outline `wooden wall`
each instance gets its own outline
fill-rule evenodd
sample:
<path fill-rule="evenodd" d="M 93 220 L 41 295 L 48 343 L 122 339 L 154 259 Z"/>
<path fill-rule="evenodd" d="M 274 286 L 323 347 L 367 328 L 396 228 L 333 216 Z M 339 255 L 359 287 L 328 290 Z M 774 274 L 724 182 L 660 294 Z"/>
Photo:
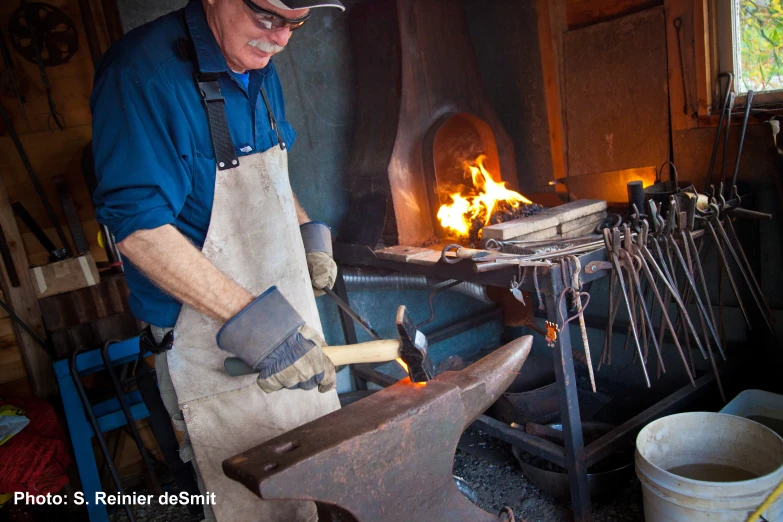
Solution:
<path fill-rule="evenodd" d="M 25 122 L 15 97 L 0 96 L 0 102 L 8 113 L 63 228 L 66 222 L 54 185 L 54 179 L 60 177 L 66 180 L 95 261 L 106 261 L 106 254 L 97 241 L 98 225 L 94 218 L 94 208 L 82 172 L 81 158 L 92 137 L 89 97 L 92 89 L 94 69 L 87 42 L 78 0 L 47 0 L 53 5 L 63 10 L 77 26 L 79 39 L 78 51 L 66 64 L 47 68 L 55 104 L 65 120 L 65 130 L 50 129 L 48 101 L 37 66 L 21 57 L 11 48 L 14 65 L 21 73 L 22 92 L 26 99 L 24 106 L 30 126 Z M 51 240 L 59 246 L 58 238 L 12 141 L 3 130 L 0 134 L 0 176 L 11 201 L 20 201 L 43 227 Z M 24 396 L 33 393 L 22 356 L 9 318 L 0 312 L 0 396 Z M 116 446 L 115 463 L 126 485 L 142 475 L 143 467 L 138 451 L 129 436 L 123 431 L 119 431 L 110 440 L 112 449 Z M 46 264 L 48 254 L 21 221 L 16 220 L 30 265 Z M 109 47 L 109 35 L 100 0 L 90 0 L 102 51 Z M 146 421 L 140 421 L 139 426 L 140 433 L 153 458 L 158 460 L 162 458 Z M 6 35 L 9 15 L 19 5 L 16 1 L 0 2 L 0 22 Z M 104 487 L 112 488 L 111 480 L 104 476 Z M 96 459 L 101 462 L 100 452 L 96 445 Z M 70 233 L 64 228 L 66 236 L 70 242 Z"/>
<path fill-rule="evenodd" d="M 566 14 L 566 23 L 569 30 L 575 29 L 610 20 L 663 4 L 663 0 L 565 0 Z"/>
<path fill-rule="evenodd" d="M 718 118 L 713 93 L 716 89 L 715 74 L 711 71 L 708 0 L 537 0 L 539 43 L 545 90 L 554 178 L 652 165 L 650 158 L 670 157 L 680 168 L 680 177 L 700 185 L 706 173 Z M 749 135 L 757 144 L 747 144 L 740 171 L 740 178 L 758 188 L 771 186 L 775 181 L 774 157 L 765 146 L 769 134 L 761 124 L 764 115 L 751 119 Z M 623 158 L 623 166 L 613 165 L 606 157 L 611 147 L 594 143 L 609 135 L 629 137 L 633 133 L 645 141 L 644 147 L 634 146 L 631 139 L 626 139 L 624 149 L 618 150 L 622 144 L 614 143 L 613 153 Z M 632 23 L 662 5 L 664 22 L 632 29 Z M 736 150 L 739 133 L 735 126 L 732 132 L 729 156 Z M 655 154 L 643 154 L 652 142 L 656 143 Z M 647 81 L 639 73 L 639 64 L 645 64 Z M 640 46 L 639 39 L 646 35 L 650 41 Z M 655 100 L 645 90 L 655 89 Z M 650 116 L 655 116 L 656 125 L 650 124 Z M 737 125 L 742 118 L 736 116 L 733 123 Z"/>
<path fill-rule="evenodd" d="M 79 40 L 77 52 L 64 64 L 46 68 L 57 110 L 64 116 L 65 130 L 49 129 L 49 107 L 47 97 L 37 65 L 20 56 L 11 45 L 8 24 L 9 17 L 19 7 L 19 1 L 0 2 L 0 22 L 10 49 L 20 90 L 25 99 L 24 107 L 29 125 L 25 121 L 16 97 L 4 95 L 0 96 L 0 103 L 9 115 L 36 172 L 63 226 L 66 222 L 52 181 L 56 176 L 66 179 L 95 260 L 106 260 L 105 252 L 98 246 L 97 238 L 98 226 L 94 219 L 94 210 L 82 175 L 81 162 L 82 151 L 91 139 L 91 116 L 89 108 L 89 98 L 92 87 L 93 68 L 77 0 L 49 0 L 50 4 L 63 10 L 77 27 Z M 12 140 L 2 127 L 0 131 L 0 175 L 11 202 L 19 201 L 23 204 L 55 244 L 59 244 L 57 237 Z M 0 319 L 0 395 L 5 396 L 29 394 L 31 390 L 23 360 L 11 328 L 11 320 L 6 317 Z M 46 264 L 48 255 L 23 223 L 17 219 L 17 224 L 31 265 Z M 102 45 L 105 49 L 109 42 L 100 0 L 93 0 L 93 11 Z"/>

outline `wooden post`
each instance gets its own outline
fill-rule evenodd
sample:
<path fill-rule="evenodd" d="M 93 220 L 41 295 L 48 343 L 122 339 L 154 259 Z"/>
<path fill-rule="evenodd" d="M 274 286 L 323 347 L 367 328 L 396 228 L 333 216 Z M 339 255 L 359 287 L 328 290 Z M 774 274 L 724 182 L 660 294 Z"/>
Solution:
<path fill-rule="evenodd" d="M 17 288 L 12 286 L 5 265 L 0 272 L 0 286 L 6 303 L 23 322 L 42 339 L 47 338 L 38 302 L 29 275 L 29 264 L 4 182 L 0 179 L 0 226 L 8 244 L 15 268 L 18 274 L 20 284 Z M 51 359 L 37 342 L 26 333 L 15 321 L 13 326 L 19 348 L 21 352 L 34 395 L 43 398 L 53 395 L 57 391 Z"/>
<path fill-rule="evenodd" d="M 536 0 L 536 9 L 538 20 L 539 42 L 546 101 L 554 179 L 562 178 L 567 176 L 567 153 L 565 145 L 565 118 L 562 101 L 563 97 L 563 34 L 566 29 L 566 13 L 564 0 Z"/>

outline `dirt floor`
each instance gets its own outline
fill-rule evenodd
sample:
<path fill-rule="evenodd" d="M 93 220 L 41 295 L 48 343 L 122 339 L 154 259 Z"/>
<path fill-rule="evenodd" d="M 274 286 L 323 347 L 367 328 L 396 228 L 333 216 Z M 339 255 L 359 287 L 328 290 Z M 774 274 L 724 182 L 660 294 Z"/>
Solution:
<path fill-rule="evenodd" d="M 523 474 L 508 445 L 474 432 L 463 444 L 468 453 L 459 449 L 455 455 L 454 474 L 463 479 L 478 496 L 478 506 L 491 513 L 499 513 L 504 506 L 512 508 L 518 521 L 533 522 L 564 522 L 572 520 L 569 504 L 560 502 L 538 488 Z M 617 488 L 595 504 L 593 522 L 632 522 L 643 521 L 641 486 L 631 470 L 627 479 Z M 190 516 L 186 508 L 178 506 L 135 507 L 136 519 L 140 522 L 191 522 L 198 520 Z M 110 513 L 110 522 L 123 522 L 128 520 L 121 508 Z"/>
<path fill-rule="evenodd" d="M 505 465 L 496 465 L 458 450 L 455 459 L 454 473 L 465 480 L 479 495 L 479 507 L 491 513 L 499 513 L 504 506 L 508 506 L 514 511 L 517 521 L 523 520 L 527 522 L 563 522 L 571 520 L 570 505 L 561 503 L 536 487 L 523 475 L 518 466 L 513 463 Z M 595 505 L 593 522 L 618 522 L 622 521 L 635 522 L 644 520 L 642 506 L 641 485 L 635 477 L 631 477 L 624 487 Z"/>

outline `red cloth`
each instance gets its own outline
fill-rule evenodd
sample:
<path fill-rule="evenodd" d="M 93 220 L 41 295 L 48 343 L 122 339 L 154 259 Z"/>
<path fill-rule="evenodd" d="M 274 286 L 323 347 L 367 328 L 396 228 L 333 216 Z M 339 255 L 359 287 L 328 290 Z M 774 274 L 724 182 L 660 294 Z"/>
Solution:
<path fill-rule="evenodd" d="M 48 402 L 34 398 L 16 399 L 0 400 L 0 406 L 8 404 L 22 409 L 30 422 L 22 431 L 0 446 L 0 492 L 8 493 L 17 491 L 38 494 L 57 493 L 69 482 L 67 468 L 72 463 L 65 433 L 52 406 Z"/>

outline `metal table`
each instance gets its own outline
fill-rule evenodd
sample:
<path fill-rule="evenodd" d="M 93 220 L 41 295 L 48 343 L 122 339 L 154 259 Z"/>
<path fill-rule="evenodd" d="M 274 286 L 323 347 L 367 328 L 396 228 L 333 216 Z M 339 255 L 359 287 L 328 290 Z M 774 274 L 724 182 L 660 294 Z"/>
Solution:
<path fill-rule="evenodd" d="M 574 366 L 570 329 L 566 327 L 559 335 L 554 347 L 555 373 L 565 445 L 561 447 L 545 439 L 529 434 L 490 417 L 481 416 L 474 425 L 478 429 L 562 467 L 568 471 L 575 522 L 586 522 L 590 520 L 592 507 L 589 492 L 587 469 L 607 456 L 649 422 L 678 410 L 713 388 L 714 376 L 706 375 L 696 380 L 696 386 L 688 385 L 634 417 L 585 447 L 582 430 Z M 414 273 L 444 280 L 455 280 L 508 289 L 511 279 L 518 276 L 519 268 L 513 265 L 492 272 L 474 273 L 472 262 L 467 261 L 456 264 L 439 263 L 428 265 L 379 258 L 372 249 L 363 245 L 336 243 L 334 249 L 335 260 L 342 266 L 369 267 L 407 273 Z M 559 324 L 561 317 L 568 317 L 567 302 L 557 303 L 563 288 L 560 264 L 537 269 L 539 288 L 545 300 L 547 321 Z M 395 383 L 396 379 L 374 370 L 371 365 L 355 365 L 353 372 L 359 383 L 369 381 L 384 387 Z M 455 331 L 437 333 L 441 339 L 471 328 L 498 316 L 486 314 L 450 328 Z M 341 319 L 347 343 L 356 343 L 356 334 L 351 318 L 341 311 Z M 592 262 L 608 260 L 605 248 L 578 257 L 583 268 Z M 603 278 L 612 272 L 605 270 L 598 270 L 591 274 L 581 272 L 580 277 L 583 284 Z M 348 297 L 344 282 L 339 276 L 334 290 L 347 302 Z M 529 278 L 519 287 L 521 291 L 535 292 L 534 282 Z"/>

